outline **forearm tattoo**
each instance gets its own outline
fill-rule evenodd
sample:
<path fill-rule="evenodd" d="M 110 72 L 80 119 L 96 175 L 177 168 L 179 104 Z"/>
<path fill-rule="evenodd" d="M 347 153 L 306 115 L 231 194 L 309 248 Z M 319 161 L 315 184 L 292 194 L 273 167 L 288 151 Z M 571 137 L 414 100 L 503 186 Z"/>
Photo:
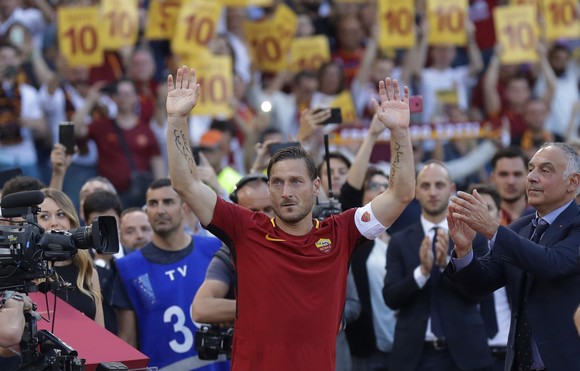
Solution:
<path fill-rule="evenodd" d="M 183 131 L 184 130 L 176 129 L 174 131 L 175 144 L 180 153 L 182 154 L 186 161 L 188 165 L 189 170 L 192 175 L 194 174 L 195 165 L 195 161 L 189 143 L 189 141 L 186 135 Z"/>
<path fill-rule="evenodd" d="M 401 168 L 401 163 L 400 157 L 405 153 L 400 149 L 404 146 L 399 143 L 400 142 L 395 142 L 394 147 L 394 154 L 392 157 L 390 175 L 390 181 L 392 185 L 394 183 L 397 176 L 397 169 Z"/>
<path fill-rule="evenodd" d="M 400 149 L 404 146 L 399 143 L 400 142 L 395 142 L 395 152 L 394 161 L 392 161 L 392 166 L 396 167 L 394 168 L 399 168 L 400 166 L 400 156 L 401 156 L 405 153 Z"/>

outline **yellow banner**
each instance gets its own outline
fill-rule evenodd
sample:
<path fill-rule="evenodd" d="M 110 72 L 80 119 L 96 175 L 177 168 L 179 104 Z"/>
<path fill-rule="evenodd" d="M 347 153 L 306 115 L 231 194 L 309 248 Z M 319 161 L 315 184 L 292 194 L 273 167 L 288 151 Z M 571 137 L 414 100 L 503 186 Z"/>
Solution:
<path fill-rule="evenodd" d="M 511 5 L 494 8 L 494 25 L 497 38 L 503 50 L 501 57 L 501 64 L 515 64 L 538 61 L 538 57 L 536 48 L 538 37 L 538 27 L 536 21 L 536 8 L 532 5 Z"/>
<path fill-rule="evenodd" d="M 177 18 L 181 4 L 181 0 L 151 0 L 149 6 L 147 17 L 147 25 L 145 29 L 145 38 L 150 40 L 159 39 L 171 39 L 174 33 Z"/>
<path fill-rule="evenodd" d="M 358 122 L 358 120 L 350 91 L 345 90 L 336 97 L 329 105 L 330 108 L 336 107 L 340 107 L 342 112 L 342 118 L 344 124 L 354 124 Z"/>
<path fill-rule="evenodd" d="M 415 20 L 415 13 L 414 2 L 406 0 L 384 0 L 378 2 L 378 23 L 380 32 L 379 41 L 379 47 L 383 49 L 392 48 L 407 48 L 415 45 L 415 32 L 414 28 Z"/>
<path fill-rule="evenodd" d="M 201 115 L 226 117 L 230 118 L 233 114 L 230 104 L 233 94 L 233 81 L 232 62 L 230 56 L 217 56 L 209 54 L 204 54 L 191 57 L 195 60 L 188 65 L 196 66 L 197 80 L 201 87 L 200 94 L 196 107 L 193 111 L 193 115 Z"/>
<path fill-rule="evenodd" d="M 464 46 L 467 42 L 467 36 L 465 28 L 465 20 L 467 16 L 467 0 L 428 0 L 429 42 L 430 45 L 446 45 L 451 44 L 459 46 Z"/>
<path fill-rule="evenodd" d="M 113 50 L 126 46 L 135 44 L 138 34 L 138 21 L 137 0 L 102 0 L 101 7 L 101 11 L 103 26 L 101 29 L 102 44 L 104 49 Z"/>
<path fill-rule="evenodd" d="M 172 52 L 179 54 L 189 54 L 194 55 L 200 53 L 209 52 L 208 45 L 214 37 L 216 33 L 218 19 L 222 9 L 222 5 L 211 0 L 196 0 L 186 2 L 181 8 L 177 21 L 177 24 L 171 45 Z"/>
<path fill-rule="evenodd" d="M 273 2 L 273 0 L 217 0 L 217 2 L 225 6 L 232 7 L 244 7 L 252 5 L 253 6 L 271 6 Z"/>
<path fill-rule="evenodd" d="M 71 66 L 98 66 L 102 65 L 104 60 L 102 43 L 99 33 L 100 24 L 99 9 L 95 6 L 89 7 L 59 7 L 57 15 L 58 27 L 58 41 L 60 50 Z"/>
<path fill-rule="evenodd" d="M 297 17 L 290 8 L 283 4 L 278 6 L 275 14 L 271 19 L 258 22 L 245 22 L 243 27 L 245 36 L 248 43 L 254 64 L 263 71 L 272 72 L 276 72 L 284 70 L 288 68 L 288 53 L 295 34 L 297 22 Z"/>
<path fill-rule="evenodd" d="M 560 39 L 576 39 L 580 38 L 580 8 L 578 4 L 578 0 L 543 0 L 543 11 L 545 23 L 545 36 L 547 41 L 554 41 Z"/>
<path fill-rule="evenodd" d="M 303 70 L 308 70 L 317 71 L 321 64 L 331 60 L 329 41 L 327 37 L 323 36 L 313 36 L 311 37 L 305 37 L 294 39 L 291 46 L 291 52 L 289 69 L 293 72 L 297 72 Z"/>

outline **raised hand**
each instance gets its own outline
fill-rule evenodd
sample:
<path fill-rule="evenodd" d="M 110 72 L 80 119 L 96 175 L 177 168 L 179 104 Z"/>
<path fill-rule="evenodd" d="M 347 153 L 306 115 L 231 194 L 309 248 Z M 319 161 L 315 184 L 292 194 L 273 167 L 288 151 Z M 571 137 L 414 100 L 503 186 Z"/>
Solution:
<path fill-rule="evenodd" d="M 167 76 L 167 95 L 166 108 L 168 117 L 186 117 L 196 105 L 200 92 L 200 86 L 197 82 L 195 69 L 184 66 L 178 69 L 174 83 L 172 74 Z"/>
<path fill-rule="evenodd" d="M 381 102 L 380 104 L 374 99 L 371 100 L 377 117 L 384 126 L 392 131 L 400 128 L 404 129 L 409 127 L 410 118 L 409 103 L 409 90 L 407 86 L 404 87 L 404 95 L 401 100 L 399 85 L 397 80 L 390 81 L 392 80 L 386 77 L 385 81 L 379 81 L 379 93 Z"/>
<path fill-rule="evenodd" d="M 381 122 L 378 118 L 376 114 L 374 114 L 370 124 L 368 134 L 377 138 L 384 132 L 386 128 Z"/>

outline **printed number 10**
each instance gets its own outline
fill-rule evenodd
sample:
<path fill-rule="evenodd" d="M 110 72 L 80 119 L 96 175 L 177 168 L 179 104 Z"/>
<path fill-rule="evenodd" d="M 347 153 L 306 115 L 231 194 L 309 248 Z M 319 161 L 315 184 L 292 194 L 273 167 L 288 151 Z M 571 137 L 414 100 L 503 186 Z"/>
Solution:
<path fill-rule="evenodd" d="M 86 25 L 79 28 L 80 29 L 70 28 L 64 32 L 64 36 L 70 38 L 71 52 L 73 54 L 81 53 L 84 54 L 91 54 L 96 50 L 98 37 L 95 28 L 88 25 Z"/>

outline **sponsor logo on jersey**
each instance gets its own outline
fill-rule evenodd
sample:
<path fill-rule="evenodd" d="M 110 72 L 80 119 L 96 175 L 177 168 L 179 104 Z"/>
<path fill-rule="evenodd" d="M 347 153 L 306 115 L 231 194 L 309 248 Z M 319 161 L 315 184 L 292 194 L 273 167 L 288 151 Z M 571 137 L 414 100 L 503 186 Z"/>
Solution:
<path fill-rule="evenodd" d="M 364 222 L 369 222 L 371 218 L 370 213 L 367 211 L 366 211 L 362 214 L 361 219 L 361 221 Z"/>
<path fill-rule="evenodd" d="M 268 234 L 267 235 L 266 233 L 265 238 L 267 241 L 278 242 L 284 242 L 287 240 L 281 239 L 280 239 L 272 237 Z"/>
<path fill-rule="evenodd" d="M 328 253 L 331 252 L 332 248 L 332 244 L 330 239 L 326 239 L 320 238 L 315 244 L 316 248 L 320 251 L 324 253 Z"/>

